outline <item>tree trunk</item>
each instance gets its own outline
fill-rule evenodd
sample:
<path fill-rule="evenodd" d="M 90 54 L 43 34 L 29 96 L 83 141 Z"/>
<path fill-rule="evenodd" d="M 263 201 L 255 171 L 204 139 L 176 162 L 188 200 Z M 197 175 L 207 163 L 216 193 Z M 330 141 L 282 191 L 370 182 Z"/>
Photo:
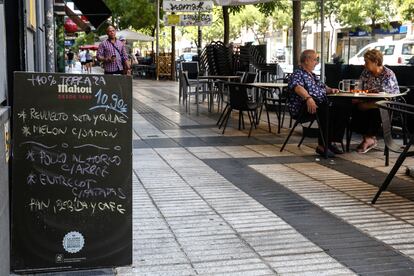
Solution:
<path fill-rule="evenodd" d="M 153 56 L 154 53 L 154 43 L 155 45 L 154 39 L 151 43 L 151 50 Z M 151 32 L 151 36 L 154 37 L 155 37 L 155 35 L 156 27 L 154 27 Z M 155 60 L 154 61 L 155 63 Z"/>
<path fill-rule="evenodd" d="M 300 62 L 301 44 L 301 1 L 292 1 L 293 3 L 293 64 L 294 68 L 298 67 Z"/>
<path fill-rule="evenodd" d="M 197 49 L 198 57 L 200 60 L 202 49 L 202 31 L 201 26 L 198 26 L 198 34 Z"/>
<path fill-rule="evenodd" d="M 176 72 L 175 55 L 175 26 L 172 26 L 171 29 L 171 78 L 174 82 L 176 79 Z"/>
<path fill-rule="evenodd" d="M 228 46 L 229 44 L 229 27 L 230 29 L 229 22 L 229 10 L 228 6 L 223 6 L 222 8 L 223 14 L 224 32 L 224 37 L 223 39 L 224 45 Z"/>

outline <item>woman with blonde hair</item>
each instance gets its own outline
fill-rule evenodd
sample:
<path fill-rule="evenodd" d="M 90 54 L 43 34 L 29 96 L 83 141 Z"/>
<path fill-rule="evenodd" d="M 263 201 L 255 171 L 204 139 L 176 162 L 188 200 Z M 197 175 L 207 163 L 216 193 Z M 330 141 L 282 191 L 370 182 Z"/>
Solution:
<path fill-rule="evenodd" d="M 372 93 L 385 92 L 394 94 L 399 92 L 398 82 L 393 71 L 383 65 L 383 55 L 378 49 L 371 49 L 364 54 L 365 68 L 361 74 L 360 79 L 362 82 L 362 89 Z M 353 130 L 363 135 L 363 140 L 357 148 L 357 152 L 362 153 L 366 153 L 377 145 L 376 137 L 381 126 L 381 121 L 378 108 L 375 104 L 375 100 L 369 100 L 367 101 L 355 101 L 356 104 L 353 110 L 352 118 Z"/>

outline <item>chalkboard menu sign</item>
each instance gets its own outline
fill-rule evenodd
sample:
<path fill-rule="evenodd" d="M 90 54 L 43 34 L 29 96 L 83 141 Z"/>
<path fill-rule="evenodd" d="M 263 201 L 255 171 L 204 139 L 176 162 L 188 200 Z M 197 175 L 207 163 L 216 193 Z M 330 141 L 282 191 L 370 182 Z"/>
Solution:
<path fill-rule="evenodd" d="M 128 265 L 132 263 L 132 102 L 132 79 L 125 76 L 58 74 L 16 72 L 14 78 L 13 136 L 12 192 L 12 271 L 17 272 L 34 272 L 57 271 Z"/>

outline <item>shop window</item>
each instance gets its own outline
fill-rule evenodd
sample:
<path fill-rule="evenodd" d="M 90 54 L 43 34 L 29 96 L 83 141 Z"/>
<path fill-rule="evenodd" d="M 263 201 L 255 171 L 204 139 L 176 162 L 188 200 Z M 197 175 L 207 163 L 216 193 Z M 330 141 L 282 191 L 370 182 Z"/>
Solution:
<path fill-rule="evenodd" d="M 388 46 L 385 47 L 387 48 L 383 47 L 385 48 L 383 52 L 384 55 L 393 55 L 394 53 L 395 46 L 394 45 L 390 45 Z"/>
<path fill-rule="evenodd" d="M 414 43 L 404 43 L 402 47 L 402 54 L 405 55 L 414 55 Z"/>

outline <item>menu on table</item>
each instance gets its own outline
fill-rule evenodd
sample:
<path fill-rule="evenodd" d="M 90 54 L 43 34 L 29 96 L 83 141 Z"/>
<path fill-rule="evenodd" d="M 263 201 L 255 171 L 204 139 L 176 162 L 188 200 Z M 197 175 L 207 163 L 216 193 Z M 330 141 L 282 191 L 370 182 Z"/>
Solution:
<path fill-rule="evenodd" d="M 128 265 L 132 263 L 132 83 L 130 76 L 92 75 L 16 72 L 14 76 L 13 133 L 12 192 L 12 248 L 11 265 L 14 272 L 56 271 Z"/>

